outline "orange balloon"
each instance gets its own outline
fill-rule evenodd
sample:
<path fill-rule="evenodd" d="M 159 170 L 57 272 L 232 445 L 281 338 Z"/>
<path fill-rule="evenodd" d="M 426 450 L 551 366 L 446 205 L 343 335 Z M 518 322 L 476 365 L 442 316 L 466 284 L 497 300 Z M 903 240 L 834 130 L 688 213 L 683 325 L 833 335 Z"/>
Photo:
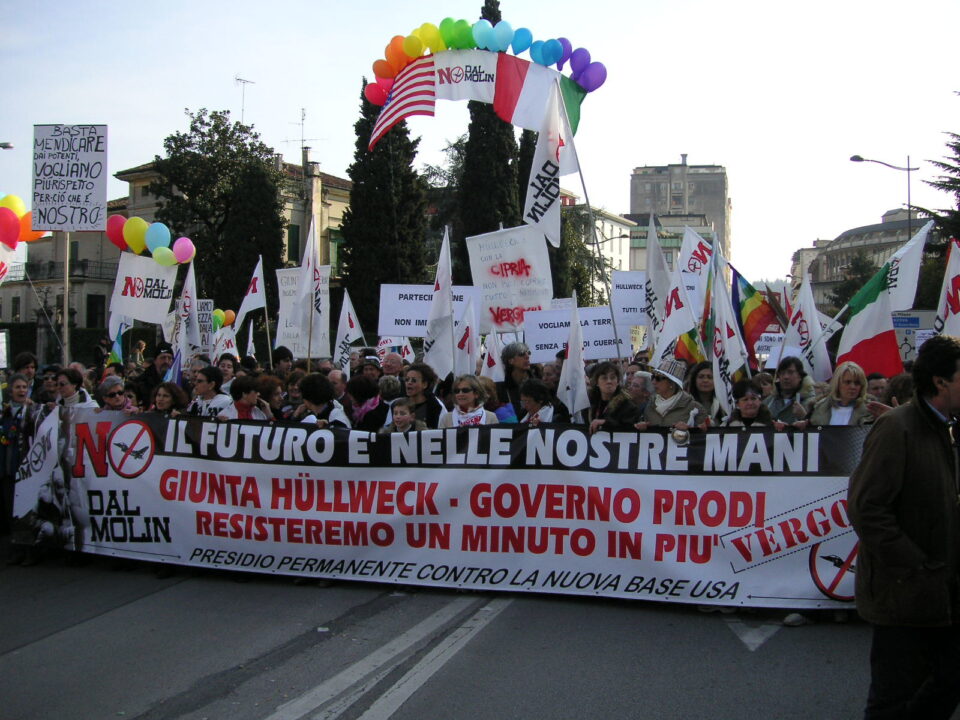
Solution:
<path fill-rule="evenodd" d="M 396 76 L 397 71 L 387 60 L 379 59 L 373 63 L 373 70 L 376 77 L 381 78 L 392 78 Z"/>
<path fill-rule="evenodd" d="M 387 60 L 398 73 L 413 60 L 405 53 L 403 48 L 404 36 L 397 35 L 393 37 L 390 43 L 385 50 L 385 56 Z"/>
<path fill-rule="evenodd" d="M 224 311 L 224 326 L 229 326 L 233 324 L 236 318 L 235 311 L 227 309 L 229 310 Z"/>
<path fill-rule="evenodd" d="M 45 235 L 46 231 L 34 231 L 31 229 L 32 221 L 32 210 L 24 214 L 20 219 L 20 231 L 19 240 L 23 242 L 31 242 L 39 239 Z"/>

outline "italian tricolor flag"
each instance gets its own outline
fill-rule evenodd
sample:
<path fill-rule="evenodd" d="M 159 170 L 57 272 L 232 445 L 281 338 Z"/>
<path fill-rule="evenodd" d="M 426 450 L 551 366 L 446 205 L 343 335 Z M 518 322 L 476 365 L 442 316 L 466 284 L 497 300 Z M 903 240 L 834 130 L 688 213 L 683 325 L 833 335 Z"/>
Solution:
<path fill-rule="evenodd" d="M 554 83 L 558 78 L 572 133 L 576 133 L 580 115 L 580 107 L 587 93 L 580 85 L 553 69 L 506 53 L 498 53 L 494 103 L 494 110 L 501 119 L 521 128 L 540 132 L 549 95 Z"/>
<path fill-rule="evenodd" d="M 838 351 L 837 364 L 849 361 L 856 362 L 867 374 L 878 372 L 889 378 L 904 371 L 894 328 L 887 289 L 890 266 L 888 262 L 848 303 L 851 314 L 843 333 Z"/>

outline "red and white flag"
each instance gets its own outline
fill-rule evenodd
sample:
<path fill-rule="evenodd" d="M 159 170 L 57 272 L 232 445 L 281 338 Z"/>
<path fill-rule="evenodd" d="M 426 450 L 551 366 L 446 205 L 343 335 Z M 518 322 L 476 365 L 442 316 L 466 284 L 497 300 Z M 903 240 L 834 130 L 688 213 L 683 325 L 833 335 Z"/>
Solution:
<path fill-rule="evenodd" d="M 816 382 L 823 382 L 829 380 L 833 372 L 828 351 L 826 345 L 819 313 L 815 305 L 810 278 L 806 276 L 798 292 L 789 325 L 784 334 L 780 358 L 791 356 L 799 357 L 807 373 L 811 375 Z"/>
<path fill-rule="evenodd" d="M 237 313 L 236 319 L 234 324 L 237 329 L 241 329 L 246 314 L 253 310 L 266 308 L 266 297 L 263 273 L 263 267 L 262 256 L 260 256 L 247 290 Z"/>
<path fill-rule="evenodd" d="M 485 348 L 485 352 L 480 375 L 489 378 L 495 382 L 502 382 L 505 378 L 504 368 L 501 358 L 503 347 L 497 332 L 491 332 L 486 337 Z"/>
<path fill-rule="evenodd" d="M 342 371 L 348 380 L 350 376 L 350 357 L 352 344 L 358 340 L 363 340 L 363 334 L 348 292 L 345 288 L 343 302 L 340 315 L 334 350 L 333 361 L 334 367 Z"/>
<path fill-rule="evenodd" d="M 952 237 L 949 244 L 947 265 L 942 286 L 934 328 L 938 333 L 953 336 L 960 336 L 960 240 Z"/>
<path fill-rule="evenodd" d="M 454 334 L 455 341 L 454 352 L 454 375 L 475 374 L 479 355 L 479 338 L 472 298 L 469 296 L 464 306 L 461 318 L 456 324 Z"/>
<path fill-rule="evenodd" d="M 430 55 L 416 60 L 399 72 L 372 130 L 368 150 L 372 151 L 379 140 L 395 125 L 407 117 L 415 115 L 434 116 L 436 93 L 434 56 Z"/>

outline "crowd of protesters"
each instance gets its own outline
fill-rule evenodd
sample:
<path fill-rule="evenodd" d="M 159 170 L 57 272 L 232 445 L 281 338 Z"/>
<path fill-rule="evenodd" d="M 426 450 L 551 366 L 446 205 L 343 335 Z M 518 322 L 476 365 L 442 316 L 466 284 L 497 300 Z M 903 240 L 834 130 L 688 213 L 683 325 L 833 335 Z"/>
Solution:
<path fill-rule="evenodd" d="M 150 412 L 169 417 L 198 417 L 225 422 L 238 420 L 307 424 L 322 428 L 340 428 L 385 433 L 498 424 L 579 424 L 589 431 L 634 432 L 666 427 L 680 443 L 692 432 L 720 426 L 803 430 L 809 426 L 866 424 L 892 408 L 910 401 L 912 388 L 909 374 L 891 378 L 868 376 L 853 362 L 840 365 L 829 383 L 816 384 L 805 374 L 802 362 L 796 357 L 783 357 L 774 375 L 762 373 L 737 381 L 733 389 L 734 407 L 726 414 L 719 400 L 710 363 L 688 365 L 672 358 L 651 367 L 643 353 L 630 360 L 596 362 L 585 366 L 590 407 L 573 415 L 557 394 L 564 360 L 542 364 L 530 363 L 530 349 L 520 341 L 509 344 L 501 351 L 504 379 L 498 383 L 477 373 L 439 378 L 433 368 L 422 362 L 407 363 L 394 351 L 381 357 L 370 347 L 353 352 L 348 373 L 335 368 L 330 358 L 297 361 L 286 347 L 274 350 L 272 367 L 264 368 L 253 358 L 195 356 L 183 365 L 179 382 L 164 380 L 175 360 L 172 346 L 161 341 L 149 358 L 144 345 L 137 343 L 127 363 L 108 363 L 106 353 L 99 353 L 100 364 L 88 368 L 79 363 L 39 366 L 36 357 L 29 352 L 17 354 L 7 375 L 0 424 L 1 536 L 10 533 L 16 471 L 40 420 L 58 407 L 84 408 L 133 414 Z M 32 564 L 36 555 L 14 554 L 13 560 Z"/>

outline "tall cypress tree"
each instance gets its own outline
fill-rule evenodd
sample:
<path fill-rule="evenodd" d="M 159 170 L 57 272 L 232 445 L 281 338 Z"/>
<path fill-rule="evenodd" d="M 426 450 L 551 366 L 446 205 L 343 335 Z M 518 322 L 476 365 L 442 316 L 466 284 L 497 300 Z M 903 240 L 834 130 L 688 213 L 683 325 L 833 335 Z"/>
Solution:
<path fill-rule="evenodd" d="M 366 100 L 361 90 L 361 115 L 355 126 L 357 139 L 354 161 L 347 171 L 353 185 L 349 209 L 344 212 L 341 230 L 343 241 L 341 248 L 344 284 L 349 292 L 362 327 L 369 333 L 377 327 L 380 285 L 384 283 L 419 283 L 427 280 L 424 261 L 424 242 L 427 223 L 425 183 L 413 167 L 419 140 L 412 140 L 405 122 L 398 123 L 378 143 L 372 152 L 367 149 L 371 132 L 381 109 Z"/>
<path fill-rule="evenodd" d="M 459 284 L 470 284 L 469 263 L 464 237 L 497 230 L 501 224 L 505 227 L 517 226 L 520 221 L 517 182 L 517 162 L 518 150 L 513 126 L 497 117 L 491 104 L 471 100 L 469 104 L 470 120 L 460 195 L 460 215 L 464 236 L 454 238 L 452 249 L 454 281 Z M 485 0 L 480 16 L 495 24 L 501 20 L 498 0 Z"/>

